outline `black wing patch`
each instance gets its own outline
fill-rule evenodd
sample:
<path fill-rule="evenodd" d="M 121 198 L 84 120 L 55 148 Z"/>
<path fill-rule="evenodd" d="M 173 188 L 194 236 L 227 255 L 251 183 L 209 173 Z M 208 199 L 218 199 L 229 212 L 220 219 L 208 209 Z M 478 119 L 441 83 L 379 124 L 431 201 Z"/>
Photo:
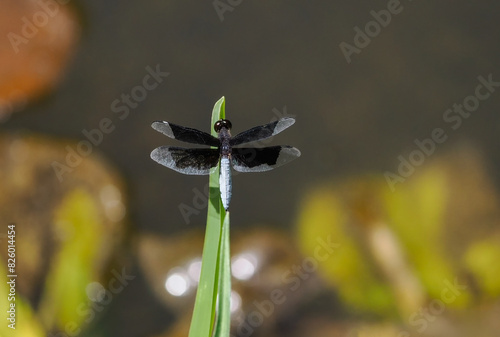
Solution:
<path fill-rule="evenodd" d="M 236 171 L 243 172 L 259 172 L 268 171 L 285 164 L 299 157 L 301 153 L 298 149 L 290 146 L 271 146 L 273 147 L 255 148 L 233 148 L 231 157 L 233 167 Z"/>
<path fill-rule="evenodd" d="M 163 121 L 156 121 L 151 124 L 152 128 L 159 132 L 160 132 L 169 137 L 175 139 L 185 142 L 197 144 L 206 145 L 217 147 L 220 145 L 220 140 L 216 138 L 209 134 L 205 132 L 195 129 L 177 125 Z"/>
<path fill-rule="evenodd" d="M 230 141 L 230 146 L 235 146 L 259 140 L 262 140 L 273 136 L 279 133 L 289 127 L 295 123 L 295 119 L 291 118 L 283 118 L 279 120 L 269 124 L 255 127 L 246 131 L 240 133 L 233 137 Z"/>
<path fill-rule="evenodd" d="M 151 152 L 151 158 L 158 163 L 181 173 L 191 175 L 206 175 L 212 173 L 216 169 L 219 160 L 220 154 L 218 149 L 202 149 L 161 146 Z"/>

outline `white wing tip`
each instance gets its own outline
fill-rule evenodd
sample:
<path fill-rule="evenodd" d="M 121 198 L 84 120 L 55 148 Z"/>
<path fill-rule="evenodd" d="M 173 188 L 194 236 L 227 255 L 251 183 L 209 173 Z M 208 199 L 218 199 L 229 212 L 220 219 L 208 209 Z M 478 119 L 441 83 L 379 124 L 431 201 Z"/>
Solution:
<path fill-rule="evenodd" d="M 152 128 L 157 131 L 171 138 L 174 138 L 174 135 L 169 123 L 165 121 L 154 121 L 151 125 Z"/>
<path fill-rule="evenodd" d="M 300 157 L 301 155 L 301 151 L 298 149 L 294 147 L 293 147 L 290 149 L 293 154 L 297 157 Z"/>
<path fill-rule="evenodd" d="M 283 117 L 285 118 L 281 118 L 276 125 L 272 135 L 274 136 L 287 128 L 291 126 L 295 123 L 295 119 L 290 117 Z"/>

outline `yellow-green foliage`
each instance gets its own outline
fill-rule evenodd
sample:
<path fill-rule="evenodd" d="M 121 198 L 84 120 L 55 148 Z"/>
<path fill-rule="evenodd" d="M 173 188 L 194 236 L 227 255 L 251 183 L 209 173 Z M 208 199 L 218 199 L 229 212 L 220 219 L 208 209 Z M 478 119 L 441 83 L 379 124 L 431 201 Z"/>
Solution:
<path fill-rule="evenodd" d="M 63 201 L 54 214 L 54 227 L 63 234 L 66 238 L 50 266 L 40 306 L 40 313 L 42 321 L 47 328 L 56 327 L 63 331 L 78 331 L 86 317 L 78 312 L 78 308 L 86 305 L 89 301 L 86 294 L 86 286 L 98 278 L 93 264 L 101 246 L 102 226 L 96 205 L 90 194 L 82 189 L 77 189 L 66 195 Z"/>
<path fill-rule="evenodd" d="M 319 271 L 327 279 L 332 281 L 336 287 L 340 297 L 348 304 L 358 309 L 380 313 L 390 314 L 394 313 L 394 299 L 388 285 L 386 285 L 377 278 L 368 261 L 363 255 L 362 250 L 355 238 L 349 232 L 346 213 L 337 197 L 331 188 L 322 188 L 313 192 L 307 197 L 300 215 L 298 228 L 301 248 L 306 255 L 313 256 L 317 245 L 317 237 L 325 240 L 330 236 L 332 240 L 340 245 L 326 261 L 319 263 Z"/>
<path fill-rule="evenodd" d="M 472 244 L 468 249 L 465 256 L 465 263 L 476 279 L 482 291 L 489 297 L 496 297 L 500 296 L 500 240 L 497 238 L 493 238 L 488 240 Z"/>
<path fill-rule="evenodd" d="M 445 210 L 448 205 L 447 181 L 444 173 L 438 166 L 425 171 L 420 175 L 400 186 L 393 192 L 384 189 L 384 204 L 387 215 L 387 223 L 396 234 L 401 241 L 409 261 L 414 266 L 413 270 L 426 290 L 430 298 L 440 298 L 443 287 L 443 280 L 453 281 L 458 275 L 446 253 L 446 233 L 443 228 L 445 224 Z M 464 294 L 448 305 L 452 307 L 462 307 L 467 303 L 469 298 L 468 294 Z"/>
<path fill-rule="evenodd" d="M 341 298 L 349 307 L 389 317 L 398 312 L 402 318 L 417 310 L 428 301 L 441 298 L 443 290 L 461 274 L 460 266 L 456 266 L 447 249 L 446 211 L 449 206 L 448 182 L 445 170 L 438 165 L 427 169 L 401 185 L 392 193 L 382 177 L 363 176 L 338 184 L 327 184 L 313 191 L 305 198 L 298 222 L 299 241 L 304 255 L 313 256 L 317 238 L 331 237 L 332 241 L 337 242 L 340 246 L 327 261 L 319 263 L 319 271 L 335 288 Z M 471 269 L 484 280 L 484 285 L 491 293 L 500 291 L 499 270 L 492 267 L 495 260 L 499 261 L 500 249 L 490 245 L 478 247 L 470 252 L 471 260 L 477 255 L 483 256 L 481 262 Z M 464 308 L 470 301 L 470 293 L 464 292 L 446 305 L 451 308 Z"/>
<path fill-rule="evenodd" d="M 14 336 L 33 337 L 44 337 L 46 335 L 36 318 L 35 318 L 31 308 L 20 295 L 18 291 L 16 292 L 15 301 L 9 301 L 8 296 L 10 286 L 5 282 L 0 282 L 0 308 L 2 308 L 2 316 L 7 317 L 6 311 L 10 308 L 10 304 L 14 302 L 16 311 L 15 314 L 15 330 L 8 327 L 11 323 L 4 318 L 0 327 L 0 337 Z M 0 266 L 0 273 L 3 275 L 7 275 L 7 271 L 2 263 Z"/>

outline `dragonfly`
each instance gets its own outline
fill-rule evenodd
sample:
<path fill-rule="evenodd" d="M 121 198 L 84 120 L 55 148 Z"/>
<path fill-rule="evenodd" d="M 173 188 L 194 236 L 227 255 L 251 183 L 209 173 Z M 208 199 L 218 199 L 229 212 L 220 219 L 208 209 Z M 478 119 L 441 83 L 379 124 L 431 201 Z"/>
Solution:
<path fill-rule="evenodd" d="M 266 139 L 276 135 L 295 123 L 295 118 L 285 117 L 271 123 L 246 130 L 232 137 L 230 132 L 232 125 L 230 121 L 226 119 L 218 120 L 214 125 L 214 129 L 218 136 L 217 138 L 208 133 L 199 130 L 178 125 L 164 121 L 156 121 L 151 124 L 153 129 L 171 138 L 188 143 L 211 146 L 213 148 L 187 148 L 167 146 L 161 146 L 151 151 L 151 158 L 158 163 L 178 172 L 190 175 L 207 175 L 214 172 L 220 163 L 219 183 L 221 198 L 224 209 L 228 211 L 232 193 L 232 182 L 231 167 L 237 172 L 261 172 L 268 171 L 285 164 L 299 157 L 301 153 L 297 148 L 285 145 L 262 147 L 237 147 L 237 146 Z"/>

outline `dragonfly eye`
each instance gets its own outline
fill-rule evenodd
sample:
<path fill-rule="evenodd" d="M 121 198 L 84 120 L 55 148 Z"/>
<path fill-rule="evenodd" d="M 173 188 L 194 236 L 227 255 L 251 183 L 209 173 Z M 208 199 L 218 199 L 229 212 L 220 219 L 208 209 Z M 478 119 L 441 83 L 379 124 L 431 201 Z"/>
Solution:
<path fill-rule="evenodd" d="M 232 127 L 232 125 L 230 121 L 225 119 L 222 119 L 218 121 L 214 124 L 214 129 L 218 134 L 222 128 L 223 127 L 229 129 L 233 128 Z"/>

